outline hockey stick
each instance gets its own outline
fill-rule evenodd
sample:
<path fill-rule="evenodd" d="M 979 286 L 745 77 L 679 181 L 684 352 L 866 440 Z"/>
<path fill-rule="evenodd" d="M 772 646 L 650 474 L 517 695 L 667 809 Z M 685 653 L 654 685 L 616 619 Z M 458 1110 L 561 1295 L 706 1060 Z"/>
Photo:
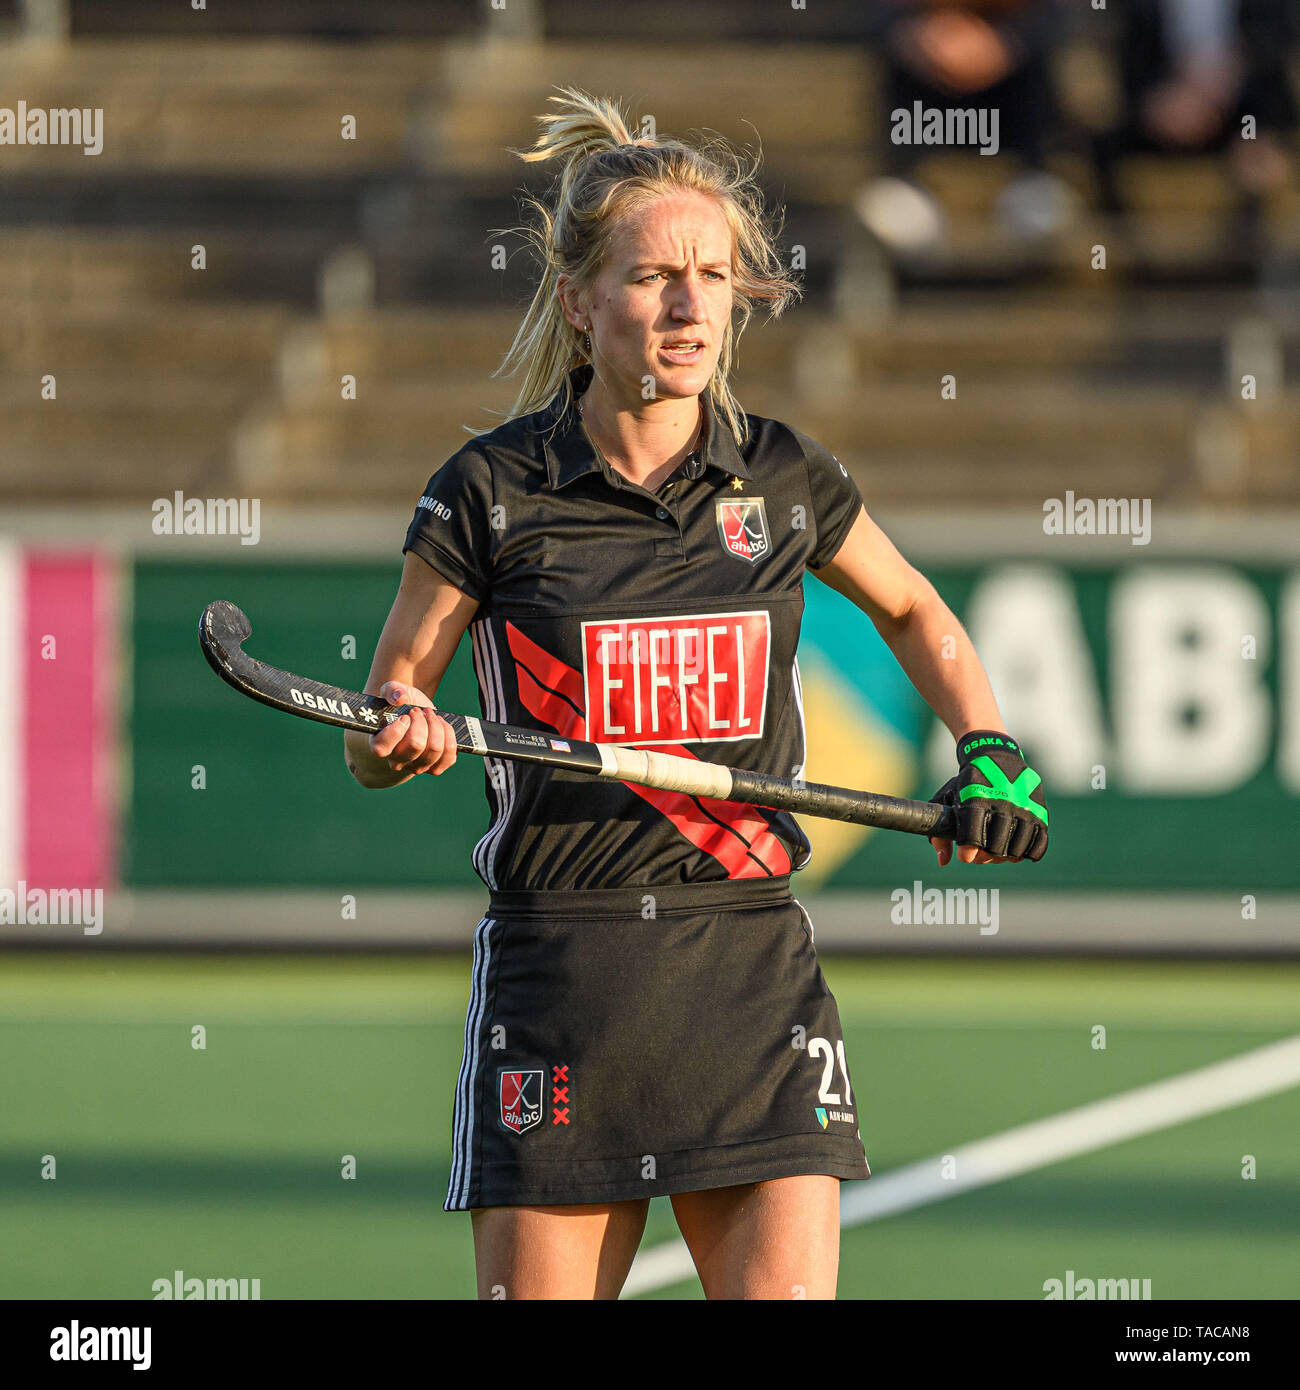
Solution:
<path fill-rule="evenodd" d="M 940 804 L 809 783 L 611 743 L 592 743 L 438 710 L 455 734 L 457 751 L 530 763 L 722 801 L 748 804 L 947 839 L 954 838 L 952 810 Z M 245 695 L 279 710 L 338 727 L 370 734 L 410 711 L 411 705 L 391 705 L 378 697 L 300 677 L 263 663 L 241 650 L 252 631 L 248 618 L 233 602 L 217 601 L 206 606 L 199 623 L 199 641 L 207 661 L 221 678 Z"/>

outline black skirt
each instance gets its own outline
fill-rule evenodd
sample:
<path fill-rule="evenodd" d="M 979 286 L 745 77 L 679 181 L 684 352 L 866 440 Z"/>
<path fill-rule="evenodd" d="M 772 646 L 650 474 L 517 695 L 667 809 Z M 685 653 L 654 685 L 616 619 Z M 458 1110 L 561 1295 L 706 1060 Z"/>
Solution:
<path fill-rule="evenodd" d="M 558 893 L 495 893 L 475 936 L 470 1000 L 453 1119 L 453 1162 L 445 1209 L 597 1203 L 696 1191 L 807 1173 L 862 1180 L 869 1176 L 837 1008 L 816 960 L 811 924 L 785 878 L 653 889 Z"/>

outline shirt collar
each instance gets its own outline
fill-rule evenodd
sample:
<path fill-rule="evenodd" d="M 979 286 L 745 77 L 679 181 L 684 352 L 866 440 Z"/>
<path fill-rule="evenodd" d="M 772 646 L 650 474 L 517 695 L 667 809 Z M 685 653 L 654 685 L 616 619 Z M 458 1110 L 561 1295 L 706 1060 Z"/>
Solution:
<path fill-rule="evenodd" d="M 545 410 L 543 446 L 551 489 L 556 490 L 588 472 L 601 471 L 601 462 L 583 428 L 575 402 L 589 386 L 595 372 L 588 362 L 570 370 L 568 377 L 571 394 L 569 408 L 564 410 L 565 396 L 564 387 L 558 389 Z M 716 415 L 707 391 L 700 396 L 704 412 L 701 454 L 705 467 L 715 467 L 728 476 L 737 476 L 749 480 L 751 475 L 739 453 L 731 429 Z"/>

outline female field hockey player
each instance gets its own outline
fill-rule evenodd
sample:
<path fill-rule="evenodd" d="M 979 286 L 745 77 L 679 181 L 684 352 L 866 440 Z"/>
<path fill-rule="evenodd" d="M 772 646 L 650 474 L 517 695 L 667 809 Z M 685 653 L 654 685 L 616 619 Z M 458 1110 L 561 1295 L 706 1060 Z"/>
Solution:
<path fill-rule="evenodd" d="M 565 88 L 527 159 L 560 162 L 552 198 L 534 204 L 543 275 L 504 365 L 523 370 L 521 390 L 506 422 L 471 439 L 428 480 L 407 533 L 402 581 L 376 650 L 366 690 L 420 708 L 375 735 L 346 734 L 347 763 L 364 787 L 388 787 L 453 766 L 456 742 L 431 701 L 464 631 L 470 631 L 483 717 L 572 738 L 625 743 L 797 778 L 805 760 L 797 645 L 805 570 L 845 595 L 869 616 L 920 694 L 957 739 L 958 773 L 935 797 L 957 807 L 959 858 L 981 864 L 1040 858 L 1047 843 L 1045 800 L 1002 723 L 985 671 L 953 614 L 867 515 L 853 480 L 828 450 L 790 425 L 742 412 L 729 386 L 736 345 L 756 303 L 777 315 L 799 292 L 783 271 L 753 172 L 723 143 L 632 138 L 615 104 Z M 470 1210 L 482 1298 L 617 1298 L 639 1243 L 651 1196 L 668 1195 L 708 1298 L 834 1298 L 839 1256 L 839 1182 L 870 1177 L 837 1008 L 817 964 L 811 925 L 789 882 L 810 858 L 809 842 L 792 815 L 488 758 L 484 770 L 491 820 L 472 857 L 490 896 L 475 942 L 446 1210 Z M 956 654 L 940 659 L 942 638 L 956 634 Z M 953 843 L 933 841 L 941 865 Z"/>

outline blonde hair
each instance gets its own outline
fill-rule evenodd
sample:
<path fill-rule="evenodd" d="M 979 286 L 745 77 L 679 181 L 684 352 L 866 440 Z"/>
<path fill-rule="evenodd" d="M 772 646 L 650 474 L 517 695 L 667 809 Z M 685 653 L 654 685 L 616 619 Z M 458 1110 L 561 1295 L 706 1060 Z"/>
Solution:
<path fill-rule="evenodd" d="M 536 226 L 509 229 L 527 236 L 542 266 L 541 279 L 511 346 L 494 376 L 524 374 L 507 421 L 538 411 L 564 386 L 566 410 L 572 403 L 568 372 L 589 361 L 583 333 L 566 320 L 555 287 L 564 272 L 581 288 L 590 286 L 601 268 L 622 219 L 665 193 L 696 191 L 714 199 L 732 231 L 734 313 L 726 329 L 714 374 L 707 389 L 714 411 L 742 445 L 748 435 L 745 417 L 728 384 L 736 346 L 756 304 L 766 303 L 773 319 L 801 294 L 798 284 L 786 273 L 776 247 L 784 215 L 768 219 L 755 175 L 762 153 L 748 166 L 722 137 L 702 139 L 696 147 L 674 139 L 633 138 L 618 105 L 573 88 L 557 88 L 563 95 L 549 97 L 561 110 L 537 117 L 545 128 L 529 151 L 510 150 L 526 162 L 563 160 L 550 203 L 529 197 L 526 203 L 538 214 Z"/>

